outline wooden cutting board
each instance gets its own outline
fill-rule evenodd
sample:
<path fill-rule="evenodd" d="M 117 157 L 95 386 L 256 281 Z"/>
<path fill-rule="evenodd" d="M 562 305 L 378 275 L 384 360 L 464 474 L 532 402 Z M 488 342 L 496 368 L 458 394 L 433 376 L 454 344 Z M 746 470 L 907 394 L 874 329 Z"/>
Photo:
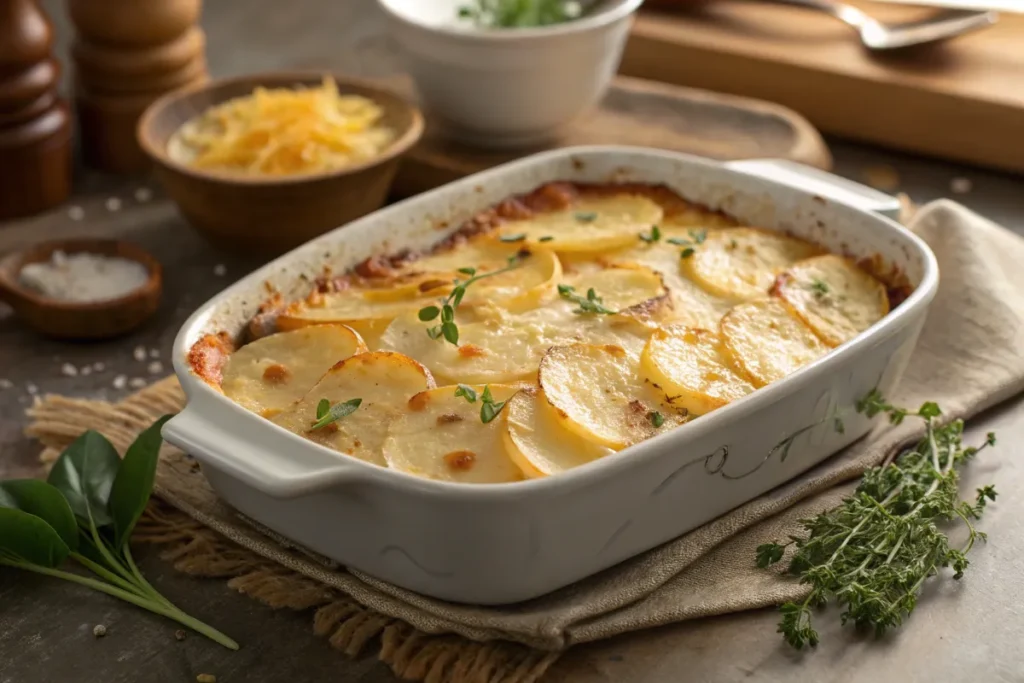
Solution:
<path fill-rule="evenodd" d="M 612 144 L 644 146 L 691 153 L 723 160 L 747 158 L 786 158 L 825 169 L 831 167 L 831 156 L 819 133 L 802 117 L 790 110 L 772 103 L 634 79 L 619 77 L 599 107 L 571 126 L 563 136 L 542 148 L 490 151 L 474 148 L 448 140 L 428 122 L 423 141 L 404 158 L 394 185 L 394 193 L 402 197 L 424 191 L 478 171 L 539 151 L 577 145 Z M 407 78 L 384 79 L 385 84 L 411 97 L 415 92 Z"/>
<path fill-rule="evenodd" d="M 734 0 L 715 0 L 697 4 L 680 1 L 687 9 L 671 12 L 648 10 L 638 17 L 624 57 L 622 72 L 633 76 L 771 100 L 800 112 L 824 132 L 901 149 L 1018 172 L 1024 171 L 1024 16 L 1004 14 L 996 26 L 940 44 L 877 57 L 861 47 L 854 31 L 831 18 L 803 9 Z M 882 20 L 918 18 L 928 10 L 864 3 L 860 6 Z"/>

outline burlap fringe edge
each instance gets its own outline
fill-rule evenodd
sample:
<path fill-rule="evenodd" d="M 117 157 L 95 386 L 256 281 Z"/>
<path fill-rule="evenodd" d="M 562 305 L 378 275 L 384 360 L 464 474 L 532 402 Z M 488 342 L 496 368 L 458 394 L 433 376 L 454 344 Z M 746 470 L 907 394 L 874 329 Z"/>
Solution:
<path fill-rule="evenodd" d="M 379 639 L 378 657 L 401 679 L 434 683 L 535 683 L 559 657 L 561 653 L 543 652 L 512 643 L 501 642 L 479 643 L 456 636 L 423 634 L 405 623 L 370 610 L 352 599 L 240 547 L 167 504 L 153 500 L 137 526 L 132 540 L 162 546 L 161 558 L 171 562 L 176 570 L 193 576 L 228 579 L 229 587 L 271 607 L 298 610 L 314 609 L 313 629 L 316 636 L 325 637 L 333 647 L 352 657 L 362 654 L 370 642 Z"/>

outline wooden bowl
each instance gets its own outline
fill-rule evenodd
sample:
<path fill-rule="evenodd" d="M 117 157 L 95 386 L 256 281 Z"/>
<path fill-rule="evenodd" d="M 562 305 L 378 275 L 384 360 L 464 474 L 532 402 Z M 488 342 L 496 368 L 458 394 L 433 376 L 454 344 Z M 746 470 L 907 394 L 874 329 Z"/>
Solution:
<path fill-rule="evenodd" d="M 368 162 L 326 172 L 288 176 L 262 177 L 194 169 L 168 158 L 167 141 L 183 124 L 223 101 L 250 94 L 258 86 L 273 88 L 320 85 L 323 72 L 284 72 L 232 78 L 169 94 L 152 104 L 141 118 L 137 131 L 140 148 L 153 159 L 156 173 L 167 195 L 173 199 L 187 219 L 213 243 L 232 251 L 253 253 L 267 256 L 281 253 L 383 206 L 402 154 L 420 139 L 424 122 L 419 110 L 397 95 L 365 82 L 334 74 L 340 93 L 361 95 L 375 101 L 383 110 L 383 123 L 396 131 L 396 139 L 380 156 Z"/>
<path fill-rule="evenodd" d="M 69 239 L 44 242 L 0 258 L 0 298 L 11 306 L 18 317 L 35 330 L 51 337 L 73 340 L 103 339 L 123 334 L 137 327 L 157 310 L 162 290 L 162 271 L 160 263 L 144 250 L 130 243 L 114 240 L 92 239 Z M 149 277 L 143 285 L 120 298 L 97 302 L 70 302 L 51 298 L 21 285 L 18 276 L 24 265 L 50 260 L 54 252 L 59 250 L 69 254 L 82 252 L 121 257 L 139 262 L 147 269 Z"/>

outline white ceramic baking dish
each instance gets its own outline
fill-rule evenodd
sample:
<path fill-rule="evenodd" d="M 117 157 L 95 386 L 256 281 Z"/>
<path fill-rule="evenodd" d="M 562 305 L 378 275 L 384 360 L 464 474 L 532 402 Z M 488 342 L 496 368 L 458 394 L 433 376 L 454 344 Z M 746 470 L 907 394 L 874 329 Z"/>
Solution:
<path fill-rule="evenodd" d="M 314 240 L 258 270 L 209 301 L 185 323 L 174 344 L 174 367 L 188 398 L 187 407 L 164 427 L 165 439 L 197 457 L 208 480 L 222 498 L 244 514 L 315 552 L 394 584 L 437 598 L 483 604 L 509 603 L 534 597 L 571 583 L 682 534 L 796 476 L 866 433 L 869 420 L 855 412 L 854 403 L 876 386 L 886 393 L 897 382 L 911 353 L 939 279 L 934 255 L 919 239 L 885 216 L 899 210 L 895 199 L 825 173 L 786 162 L 760 161 L 725 164 L 663 151 L 617 147 L 585 147 L 542 153 L 456 182 L 382 210 Z M 865 333 L 788 377 L 693 422 L 605 458 L 557 476 L 509 484 L 469 485 L 425 480 L 348 458 L 286 431 L 232 403 L 191 373 L 185 359 L 190 346 L 207 331 L 239 331 L 265 294 L 267 281 L 286 294 L 305 295 L 309 279 L 330 263 L 336 272 L 378 252 L 429 246 L 478 211 L 502 199 L 552 180 L 653 182 L 667 184 L 683 196 L 727 212 L 750 224 L 786 231 L 856 257 L 878 256 L 916 287 L 908 299 Z"/>

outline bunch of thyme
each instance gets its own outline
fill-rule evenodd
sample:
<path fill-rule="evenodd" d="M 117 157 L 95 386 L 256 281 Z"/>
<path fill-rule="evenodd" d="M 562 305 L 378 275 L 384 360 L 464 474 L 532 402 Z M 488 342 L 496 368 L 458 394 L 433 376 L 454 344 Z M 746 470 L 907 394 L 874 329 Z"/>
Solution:
<path fill-rule="evenodd" d="M 977 489 L 973 503 L 959 499 L 957 469 L 971 460 L 981 450 L 996 443 L 992 432 L 981 447 L 966 447 L 962 444 L 963 420 L 940 424 L 941 409 L 929 401 L 914 413 L 891 405 L 875 390 L 856 405 L 858 411 L 870 417 L 884 412 L 895 425 L 912 415 L 925 420 L 925 436 L 893 462 L 867 471 L 855 492 L 838 507 L 801 522 L 807 536 L 794 536 L 786 543 L 769 543 L 757 547 L 757 564 L 763 568 L 781 561 L 787 546 L 796 546 L 788 569 L 812 589 L 803 602 L 788 602 L 781 607 L 782 617 L 778 630 L 789 644 L 797 649 L 818 644 L 819 637 L 812 625 L 812 608 L 834 601 L 842 606 L 841 621 L 872 630 L 878 635 L 898 626 L 914 610 L 923 583 L 943 568 L 952 567 L 954 580 L 961 578 L 968 565 L 967 555 L 977 540 L 986 538 L 974 525 L 996 493 L 992 485 Z M 968 536 L 962 547 L 952 547 L 939 523 L 960 519 L 966 525 Z"/>

